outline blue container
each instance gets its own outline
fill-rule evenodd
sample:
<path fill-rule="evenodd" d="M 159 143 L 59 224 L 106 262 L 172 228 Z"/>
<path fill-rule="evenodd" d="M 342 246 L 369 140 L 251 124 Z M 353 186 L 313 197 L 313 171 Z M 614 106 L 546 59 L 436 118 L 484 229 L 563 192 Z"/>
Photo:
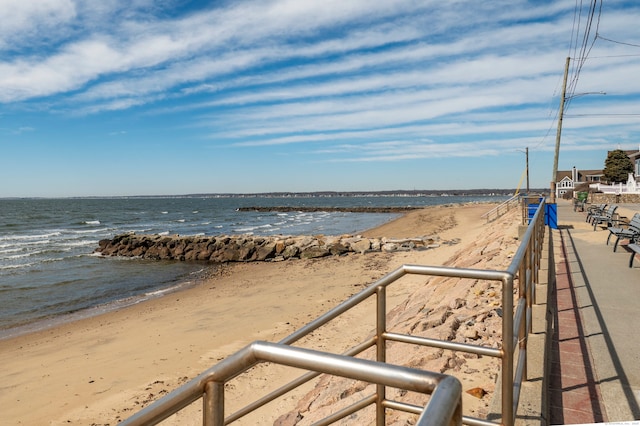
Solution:
<path fill-rule="evenodd" d="M 527 197 L 528 204 L 527 205 L 527 209 L 528 223 L 530 223 L 544 198 L 536 197 Z"/>
<path fill-rule="evenodd" d="M 545 205 L 545 225 L 549 226 L 552 229 L 558 229 L 557 218 L 557 204 L 553 203 L 553 204 L 550 203 Z"/>

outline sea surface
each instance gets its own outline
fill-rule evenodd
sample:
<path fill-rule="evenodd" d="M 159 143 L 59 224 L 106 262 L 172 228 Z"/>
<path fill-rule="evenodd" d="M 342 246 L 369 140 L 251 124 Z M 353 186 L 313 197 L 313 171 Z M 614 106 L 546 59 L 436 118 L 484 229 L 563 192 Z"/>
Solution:
<path fill-rule="evenodd" d="M 240 207 L 267 206 L 353 207 L 392 207 L 423 206 L 456 203 L 504 201 L 506 196 L 390 196 L 276 197 L 254 196 L 250 197 L 187 196 L 181 197 L 66 198 L 62 199 L 0 199 L 0 338 L 5 338 L 71 319 L 95 314 L 161 295 L 189 285 L 206 274 L 211 265 L 201 262 L 156 261 L 126 258 L 102 257 L 93 253 L 100 240 L 129 232 L 153 234 L 206 235 L 238 234 L 273 235 L 353 234 L 379 225 L 395 218 L 398 214 L 327 212 L 268 212 L 238 211 Z"/>

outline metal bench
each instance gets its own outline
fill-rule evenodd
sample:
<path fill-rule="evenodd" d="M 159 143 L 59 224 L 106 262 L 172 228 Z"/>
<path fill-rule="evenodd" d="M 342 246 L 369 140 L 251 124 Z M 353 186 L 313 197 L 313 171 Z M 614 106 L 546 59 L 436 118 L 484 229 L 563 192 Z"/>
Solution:
<path fill-rule="evenodd" d="M 632 242 L 640 237 L 640 213 L 636 213 L 628 223 L 622 222 L 624 226 L 613 226 L 607 227 L 610 233 L 607 239 L 606 245 L 608 245 L 611 237 L 614 235 L 616 236 L 616 240 L 613 247 L 613 251 L 615 252 L 619 243 L 620 239 L 630 239 Z"/>
<path fill-rule="evenodd" d="M 591 206 L 587 208 L 587 213 L 585 221 L 590 223 L 591 222 L 591 218 L 595 215 L 602 215 L 607 206 L 607 204 L 598 204 L 596 205 L 591 205 Z"/>
<path fill-rule="evenodd" d="M 638 244 L 630 244 L 626 246 L 631 250 L 631 257 L 629 263 L 629 267 L 632 268 L 633 266 L 633 262 L 636 254 L 640 254 L 640 245 Z"/>
<path fill-rule="evenodd" d="M 591 218 L 591 222 L 593 225 L 594 232 L 597 227 L 597 225 L 605 223 L 607 224 L 607 227 L 612 226 L 617 220 L 613 217 L 618 207 L 617 205 L 612 205 L 607 208 L 605 212 L 599 215 L 593 215 Z"/>

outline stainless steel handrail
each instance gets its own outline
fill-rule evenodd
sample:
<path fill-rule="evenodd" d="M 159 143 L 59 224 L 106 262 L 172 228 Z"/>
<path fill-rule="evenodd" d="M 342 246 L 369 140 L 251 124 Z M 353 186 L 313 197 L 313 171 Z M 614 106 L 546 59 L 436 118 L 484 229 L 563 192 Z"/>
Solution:
<path fill-rule="evenodd" d="M 288 347 L 372 296 L 376 296 L 376 332 L 374 337 L 363 342 L 342 355 L 354 356 L 371 347 L 376 346 L 376 362 L 386 363 L 386 341 L 394 341 L 441 348 L 501 358 L 501 409 L 502 415 L 501 424 L 510 426 L 514 423 L 521 385 L 526 378 L 527 335 L 531 330 L 531 312 L 541 259 L 545 229 L 544 222 L 545 200 L 541 200 L 537 209 L 507 270 L 503 271 L 456 268 L 440 266 L 404 265 L 388 274 L 310 323 L 281 340 L 277 345 Z M 407 274 L 488 280 L 501 282 L 502 286 L 502 345 L 500 349 L 393 333 L 386 331 L 386 288 Z M 238 419 L 317 376 L 323 371 L 310 365 L 310 372 L 270 393 L 232 414 L 220 423 L 209 423 L 217 425 L 227 424 Z M 385 383 L 379 383 L 376 389 L 376 395 L 366 401 L 375 401 L 377 409 L 377 425 L 384 425 L 385 408 L 403 408 L 403 404 L 385 400 Z M 166 404 L 159 401 L 177 398 L 174 393 L 185 394 L 180 388 L 142 411 L 150 413 L 161 409 L 156 406 Z M 465 424 L 488 426 L 497 424 L 487 420 L 464 416 L 462 420 Z M 514 299 L 513 292 L 517 276 L 518 303 L 514 314 Z M 514 371 L 514 361 L 516 346 L 518 350 L 517 366 Z M 183 407 L 195 400 L 198 396 L 190 396 Z M 218 407 L 218 416 L 221 407 L 219 399 L 214 405 Z M 234 360 L 242 355 L 237 354 L 229 358 Z M 126 425 L 149 424 L 133 422 Z M 336 355 L 324 354 L 328 359 Z M 345 411 L 341 418 L 353 411 Z M 226 360 L 219 364 L 228 365 Z"/>
<path fill-rule="evenodd" d="M 252 343 L 193 379 L 177 390 L 159 400 L 121 423 L 126 426 L 155 424 L 165 419 L 203 396 L 203 424 L 209 426 L 224 425 L 224 384 L 228 381 L 260 362 L 269 362 L 360 380 L 432 395 L 416 423 L 421 426 L 454 425 L 461 425 L 461 384 L 456 378 L 442 374 L 351 357 L 284 345 L 258 341 Z"/>
<path fill-rule="evenodd" d="M 481 218 L 486 218 L 487 222 L 493 221 L 503 215 L 510 210 L 519 203 L 520 194 L 515 194 L 510 198 L 482 215 Z"/>

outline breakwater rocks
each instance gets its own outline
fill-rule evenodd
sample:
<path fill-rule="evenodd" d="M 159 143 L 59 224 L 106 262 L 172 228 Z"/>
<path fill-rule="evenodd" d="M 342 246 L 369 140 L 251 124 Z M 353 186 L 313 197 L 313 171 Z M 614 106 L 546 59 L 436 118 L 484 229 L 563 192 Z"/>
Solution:
<path fill-rule="evenodd" d="M 99 247 L 94 251 L 105 256 L 120 256 L 164 260 L 228 262 L 271 261 L 285 260 L 295 258 L 318 258 L 333 255 L 340 255 L 348 253 L 363 253 L 375 251 L 391 252 L 413 250 L 424 250 L 439 247 L 441 243 L 437 236 L 404 239 L 366 238 L 359 236 L 266 236 L 262 237 L 252 236 L 165 236 L 128 233 L 115 236 L 114 238 L 99 241 Z M 447 241 L 446 244 L 454 244 L 458 241 Z"/>

